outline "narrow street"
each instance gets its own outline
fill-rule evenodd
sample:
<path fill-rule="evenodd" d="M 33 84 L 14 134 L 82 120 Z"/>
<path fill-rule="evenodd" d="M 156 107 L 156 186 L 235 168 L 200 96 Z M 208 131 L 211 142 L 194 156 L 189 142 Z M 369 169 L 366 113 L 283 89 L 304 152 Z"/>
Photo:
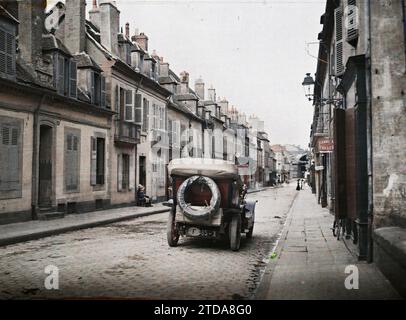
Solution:
<path fill-rule="evenodd" d="M 0 248 L 0 298 L 5 299 L 28 298 L 32 299 L 45 298 L 105 297 L 121 298 L 126 297 L 144 299 L 249 299 L 254 295 L 271 252 L 282 229 L 287 213 L 291 207 L 297 194 L 295 184 L 281 186 L 248 195 L 250 199 L 258 199 L 253 240 L 247 240 L 243 237 L 240 252 L 232 252 L 225 241 L 212 242 L 193 239 L 181 239 L 178 247 L 172 248 L 168 247 L 166 239 L 166 227 L 167 213 L 158 214 L 100 227 L 82 230 Z M 49 265 L 55 265 L 59 270 L 59 290 L 48 290 L 43 286 L 46 276 L 45 267 Z"/>

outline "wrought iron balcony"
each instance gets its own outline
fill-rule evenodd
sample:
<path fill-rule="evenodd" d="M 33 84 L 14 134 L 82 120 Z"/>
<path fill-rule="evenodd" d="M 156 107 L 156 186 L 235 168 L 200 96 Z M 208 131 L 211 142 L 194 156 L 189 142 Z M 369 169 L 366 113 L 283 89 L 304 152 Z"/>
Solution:
<path fill-rule="evenodd" d="M 136 144 L 140 143 L 140 136 L 141 126 L 131 122 L 127 122 L 122 120 L 115 120 L 115 133 L 114 138 L 116 143 L 132 144 Z"/>

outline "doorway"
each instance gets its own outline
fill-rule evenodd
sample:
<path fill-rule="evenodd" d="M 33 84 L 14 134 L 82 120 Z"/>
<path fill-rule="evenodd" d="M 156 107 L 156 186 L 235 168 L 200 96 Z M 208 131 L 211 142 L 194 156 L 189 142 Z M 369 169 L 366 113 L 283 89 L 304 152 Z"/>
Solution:
<path fill-rule="evenodd" d="M 146 188 L 146 157 L 144 156 L 140 156 L 139 159 L 139 184 L 140 184 Z"/>
<path fill-rule="evenodd" d="M 51 126 L 41 125 L 40 128 L 39 156 L 39 178 L 38 199 L 38 203 L 39 207 L 46 208 L 52 207 L 52 195 L 53 191 L 52 174 L 52 161 L 53 139 L 53 130 Z"/>

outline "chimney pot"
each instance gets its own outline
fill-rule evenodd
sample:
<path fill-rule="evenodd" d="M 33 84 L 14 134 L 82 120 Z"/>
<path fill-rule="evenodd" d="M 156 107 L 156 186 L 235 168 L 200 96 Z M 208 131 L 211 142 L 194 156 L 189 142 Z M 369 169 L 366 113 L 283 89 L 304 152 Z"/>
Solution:
<path fill-rule="evenodd" d="M 127 22 L 125 26 L 125 35 L 128 39 L 130 36 L 130 24 Z"/>

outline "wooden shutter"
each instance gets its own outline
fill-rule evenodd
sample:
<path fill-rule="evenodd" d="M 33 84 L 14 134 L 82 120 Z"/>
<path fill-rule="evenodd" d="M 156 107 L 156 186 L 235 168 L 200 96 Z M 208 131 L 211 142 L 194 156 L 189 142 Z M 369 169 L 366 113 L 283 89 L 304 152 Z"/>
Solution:
<path fill-rule="evenodd" d="M 149 129 L 149 101 L 145 99 L 144 102 L 143 119 L 143 129 L 144 131 L 148 131 Z"/>
<path fill-rule="evenodd" d="M 134 120 L 134 112 L 133 95 L 133 91 L 131 90 L 126 90 L 125 95 L 125 121 L 133 122 Z"/>
<path fill-rule="evenodd" d="M 139 125 L 142 125 L 142 98 L 141 94 L 135 94 L 135 123 Z"/>
<path fill-rule="evenodd" d="M 97 167 L 97 140 L 95 137 L 91 137 L 91 156 L 90 161 L 91 159 L 90 168 L 90 184 L 92 185 L 96 185 L 97 183 L 96 179 L 97 175 L 97 171 L 96 173 Z"/>
<path fill-rule="evenodd" d="M 77 98 L 77 65 L 75 61 L 71 60 L 70 63 L 70 70 L 69 89 L 69 96 L 73 98 Z"/>
<path fill-rule="evenodd" d="M 172 146 L 173 140 L 174 142 L 173 137 L 173 131 L 172 126 L 173 128 L 172 121 L 173 120 L 168 120 L 168 126 L 169 142 L 169 146 Z"/>
<path fill-rule="evenodd" d="M 117 157 L 117 189 L 118 191 L 122 191 L 122 158 L 122 154 L 118 154 Z"/>
<path fill-rule="evenodd" d="M 354 221 L 357 216 L 357 192 L 356 185 L 357 181 L 356 154 L 355 127 L 355 115 L 354 108 L 350 108 L 345 110 L 345 147 L 346 169 L 346 190 L 347 208 L 346 206 L 347 215 L 350 219 Z"/>
<path fill-rule="evenodd" d="M 347 9 L 348 10 L 347 15 L 348 22 L 347 29 L 347 41 L 350 42 L 358 38 L 358 19 L 357 14 L 356 0 L 348 0 L 348 4 Z"/>
<path fill-rule="evenodd" d="M 96 141 L 96 145 L 97 157 L 96 155 L 97 160 L 97 164 L 96 175 L 97 175 L 96 179 L 96 183 L 101 185 L 104 184 L 105 166 L 105 139 L 103 138 L 97 138 Z"/>
<path fill-rule="evenodd" d="M 120 93 L 119 87 L 120 86 L 116 85 L 114 90 L 115 98 L 114 96 L 115 106 L 114 105 L 115 109 L 114 111 L 117 112 L 117 119 L 120 119 L 120 112 L 121 114 L 120 105 L 120 96 L 119 91 Z"/>
<path fill-rule="evenodd" d="M 335 42 L 335 75 L 338 76 L 343 74 L 344 72 L 343 57 L 344 52 L 343 31 L 343 18 L 342 11 L 341 7 L 335 9 L 335 29 L 336 33 Z"/>
<path fill-rule="evenodd" d="M 79 184 L 78 173 L 79 159 L 80 139 L 79 135 L 74 134 L 69 132 L 66 136 L 65 159 L 65 186 L 67 191 L 73 191 L 78 190 Z"/>
<path fill-rule="evenodd" d="M 103 76 L 100 77 L 101 81 L 100 86 L 101 90 L 100 97 L 100 103 L 101 107 L 105 108 L 106 106 L 106 78 Z"/>
<path fill-rule="evenodd" d="M 15 58 L 16 54 L 15 43 L 15 38 L 13 34 L 3 29 L 0 29 L 0 72 L 6 75 L 15 76 Z"/>
<path fill-rule="evenodd" d="M 2 125 L 0 132 L 1 137 L 0 144 L 0 191 L 8 191 L 19 190 L 21 185 L 20 180 L 20 156 L 19 152 L 20 140 L 20 128 L 16 126 L 6 125 Z"/>
<path fill-rule="evenodd" d="M 56 78 L 55 85 L 58 94 L 64 95 L 65 83 L 64 85 L 65 77 L 65 60 L 63 56 L 59 54 L 55 54 L 55 67 L 56 65 L 55 74 L 55 80 Z"/>
<path fill-rule="evenodd" d="M 95 73 L 94 71 L 90 71 L 89 74 L 89 87 L 91 102 L 93 105 L 96 101 L 95 82 Z"/>

